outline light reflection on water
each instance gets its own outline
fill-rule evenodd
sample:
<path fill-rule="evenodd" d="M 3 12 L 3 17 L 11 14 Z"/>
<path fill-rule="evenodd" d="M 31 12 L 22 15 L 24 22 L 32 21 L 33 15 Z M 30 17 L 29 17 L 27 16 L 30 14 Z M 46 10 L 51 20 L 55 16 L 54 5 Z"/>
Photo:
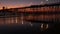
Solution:
<path fill-rule="evenodd" d="M 31 19 L 29 18 L 33 19 L 32 18 L 31 16 L 27 16 L 27 18 L 23 16 L 19 17 L 15 16 L 17 17 L 12 17 L 0 18 L 0 24 L 17 24 L 24 25 L 25 27 L 25 25 L 33 27 L 36 27 L 43 31 L 43 30 L 47 30 L 46 29 L 50 28 L 49 24 L 39 23 L 33 23 L 25 21 L 25 19 Z"/>
<path fill-rule="evenodd" d="M 47 29 L 48 28 L 48 24 L 43 24 L 43 23 L 31 23 L 31 22 L 27 22 L 23 20 L 23 18 L 21 17 L 0 18 L 0 24 L 13 24 L 16 23 L 16 24 L 18 23 L 23 25 L 26 25 L 27 24 L 28 26 L 34 27 L 35 25 L 37 28 L 38 26 L 41 27 L 40 29 L 44 29 L 44 27 Z M 46 25 L 44 26 L 44 25 Z M 40 26 L 39 25 L 40 25 Z M 46 26 L 46 27 L 45 26 Z"/>
<path fill-rule="evenodd" d="M 42 24 L 40 24 L 40 29 L 41 31 L 45 30 L 49 28 L 49 24 L 40 23 Z"/>
<path fill-rule="evenodd" d="M 0 22 L 2 22 L 0 24 L 9 24 L 13 23 L 11 24 L 15 23 L 19 23 L 23 24 L 25 20 L 26 19 L 30 20 L 29 19 L 39 20 L 43 20 L 48 21 L 53 19 L 53 20 L 57 19 L 55 16 L 56 15 L 38 15 L 34 16 L 32 15 L 24 16 L 22 13 L 22 15 L 18 17 L 19 16 L 14 17 L 10 17 L 0 18 Z M 58 18 L 58 20 L 59 22 L 60 18 Z"/>

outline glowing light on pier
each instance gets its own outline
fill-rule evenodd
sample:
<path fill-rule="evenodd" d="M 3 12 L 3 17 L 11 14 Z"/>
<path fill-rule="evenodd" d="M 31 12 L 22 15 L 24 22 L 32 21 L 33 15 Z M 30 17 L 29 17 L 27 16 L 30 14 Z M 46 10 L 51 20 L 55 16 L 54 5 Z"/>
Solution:
<path fill-rule="evenodd" d="M 11 22 L 9 17 L 8 21 L 9 19 L 8 23 L 9 21 L 9 25 Z"/>
<path fill-rule="evenodd" d="M 22 24 L 25 24 L 23 22 L 22 20 Z"/>
<path fill-rule="evenodd" d="M 22 23 L 23 25 L 23 21 L 22 19 Z"/>
<path fill-rule="evenodd" d="M 22 19 L 22 24 L 24 24 L 24 19 L 23 21 L 24 18 L 22 13 L 21 21 Z"/>
<path fill-rule="evenodd" d="M 16 16 L 16 23 L 18 23 L 18 20 Z"/>
<path fill-rule="evenodd" d="M 12 20 L 12 23 L 14 23 L 13 17 L 11 20 Z"/>

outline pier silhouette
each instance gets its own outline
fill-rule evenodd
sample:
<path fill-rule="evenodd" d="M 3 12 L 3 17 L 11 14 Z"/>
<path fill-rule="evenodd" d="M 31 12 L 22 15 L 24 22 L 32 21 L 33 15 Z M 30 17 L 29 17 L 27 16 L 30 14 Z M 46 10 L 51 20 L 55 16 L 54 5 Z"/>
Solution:
<path fill-rule="evenodd" d="M 1 20 L 0 20 L 0 23 L 2 23 L 3 24 L 3 26 L 1 26 L 0 31 L 1 29 L 3 30 L 5 26 L 6 29 L 8 33 L 8 31 L 10 32 L 13 31 L 16 32 L 17 29 L 17 32 L 42 32 L 43 31 L 43 32 L 46 32 L 47 31 L 51 32 L 51 31 L 55 31 L 56 32 L 57 30 L 55 31 L 55 29 L 59 29 L 60 30 L 59 27 L 60 26 L 60 4 L 45 4 L 45 5 L 32 5 L 32 6 L 28 6 L 28 7 L 21 7 L 21 8 L 10 8 L 10 9 L 5 9 L 5 7 L 4 6 L 2 10 L 0 10 L 0 18 Z M 43 31 L 43 29 L 46 29 Z M 9 26 L 8 28 L 7 26 Z M 49 27 L 51 27 L 51 29 Z M 10 30 L 10 28 L 12 29 Z M 36 23 L 36 25 L 35 24 Z M 37 24 L 37 23 L 39 23 Z M 52 25 L 52 24 L 54 24 Z M 28 28 L 26 29 L 26 28 Z M 30 29 L 30 28 L 32 28 Z M 22 30 L 20 31 L 20 30 Z M 28 22 L 28 23 L 27 22 Z M 27 24 L 26 24 L 27 23 Z M 39 24 L 39 25 L 38 24 Z M 50 24 L 50 25 L 49 25 Z M 36 26 L 37 25 L 37 26 Z M 16 26 L 16 27 L 15 27 Z M 56 26 L 56 27 L 55 26 Z M 58 27 L 57 26 L 58 26 Z M 3 29 L 2 28 L 3 28 Z M 55 29 L 54 29 L 55 28 Z M 3 31 L 2 32 L 3 32 Z"/>

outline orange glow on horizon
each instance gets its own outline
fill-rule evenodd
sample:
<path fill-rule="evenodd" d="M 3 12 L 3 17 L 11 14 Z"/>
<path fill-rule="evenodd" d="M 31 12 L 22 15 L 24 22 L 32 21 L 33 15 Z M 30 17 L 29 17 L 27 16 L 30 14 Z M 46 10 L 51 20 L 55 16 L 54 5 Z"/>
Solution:
<path fill-rule="evenodd" d="M 15 4 L 10 4 L 12 5 L 8 4 L 6 5 L 4 6 L 5 5 L 0 5 L 0 10 L 4 8 L 1 7 L 5 6 L 4 7 L 8 9 L 10 8 L 14 8 L 23 7 L 26 5 L 20 4 L 21 5 Z"/>
<path fill-rule="evenodd" d="M 8 4 L 1 4 L 0 7 L 1 10 L 3 6 L 9 9 L 10 8 L 14 8 L 23 7 L 32 5 L 32 3 L 24 4 L 12 4 L 14 3 L 10 4 L 6 3 Z"/>

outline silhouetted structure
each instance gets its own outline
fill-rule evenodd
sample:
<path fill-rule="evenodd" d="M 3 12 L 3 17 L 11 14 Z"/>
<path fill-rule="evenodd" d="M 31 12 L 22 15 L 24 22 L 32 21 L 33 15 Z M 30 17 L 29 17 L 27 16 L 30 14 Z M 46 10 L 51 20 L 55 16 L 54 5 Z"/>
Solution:
<path fill-rule="evenodd" d="M 3 11 L 5 9 L 4 5 L 3 7 Z"/>
<path fill-rule="evenodd" d="M 26 16 L 28 16 L 23 18 L 26 18 L 24 19 L 28 21 L 28 20 L 32 21 L 30 20 L 36 21 L 34 20 L 39 21 L 40 20 L 45 21 L 49 21 L 49 23 L 52 19 L 52 21 L 56 21 L 60 22 L 59 19 L 60 21 L 60 4 L 58 3 L 54 4 L 50 4 L 40 5 L 34 5 L 26 7 L 14 8 L 8 9 L 6 10 L 4 6 L 3 8 L 4 12 L 2 13 L 6 16 L 4 17 L 9 17 L 10 15 L 10 17 L 16 16 L 20 16 L 22 14 Z M 14 16 L 12 16 L 12 15 L 13 15 Z M 59 17 L 58 18 L 58 16 L 59 16 Z"/>
<path fill-rule="evenodd" d="M 33 5 L 25 7 L 16 8 L 12 8 L 8 10 L 10 11 L 14 11 L 21 12 L 32 12 L 30 13 L 34 12 L 32 13 L 37 12 L 49 12 L 47 13 L 52 12 L 59 12 L 60 10 L 60 4 L 58 3 L 54 3 L 56 4 L 50 4 L 38 5 Z"/>

